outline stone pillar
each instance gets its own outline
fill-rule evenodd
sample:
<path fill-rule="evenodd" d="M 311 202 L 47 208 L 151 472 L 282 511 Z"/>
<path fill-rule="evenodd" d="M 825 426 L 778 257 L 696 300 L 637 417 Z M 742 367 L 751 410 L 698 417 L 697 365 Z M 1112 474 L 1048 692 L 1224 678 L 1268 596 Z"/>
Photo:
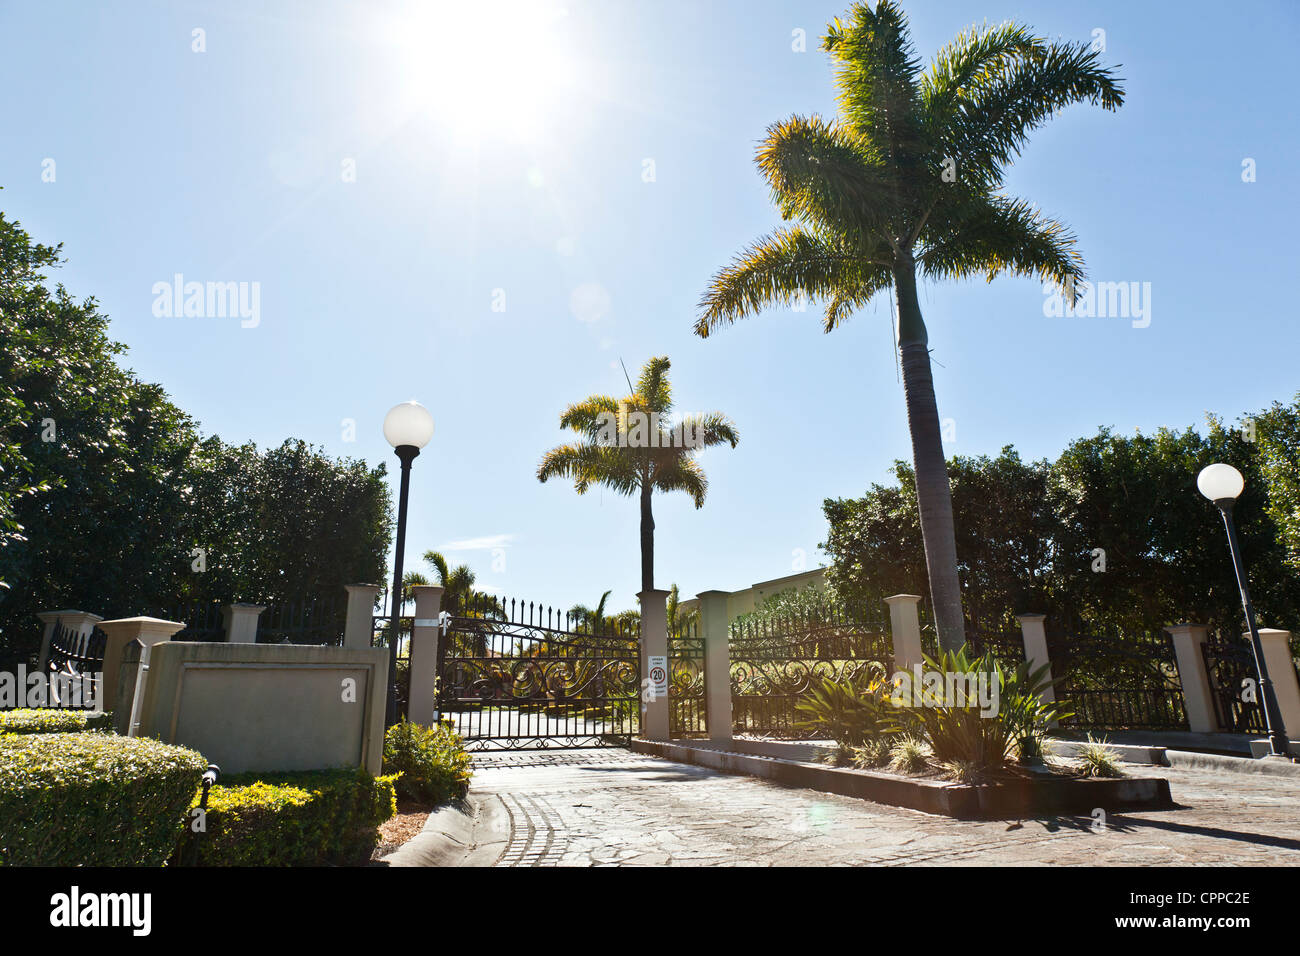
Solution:
<path fill-rule="evenodd" d="M 372 645 L 374 608 L 382 586 L 373 584 L 354 584 L 345 586 L 347 597 L 346 619 L 343 646 L 349 648 L 368 648 Z"/>
<path fill-rule="evenodd" d="M 727 606 L 729 594 L 725 591 L 711 590 L 698 594 L 701 635 L 704 643 L 705 669 L 706 718 L 710 741 L 730 743 L 733 732 L 729 648 L 730 624 Z"/>
<path fill-rule="evenodd" d="M 415 608 L 409 662 L 408 721 L 433 727 L 437 706 L 437 679 L 438 643 L 440 639 L 439 617 L 441 609 L 442 586 L 418 585 L 412 587 L 415 601 Z"/>
<path fill-rule="evenodd" d="M 103 620 L 101 616 L 82 611 L 69 609 L 56 611 L 40 612 L 36 615 L 43 623 L 43 634 L 37 662 L 37 671 L 44 671 L 49 660 L 49 648 L 55 624 L 60 622 L 65 629 L 83 636 L 89 634 L 97 623 Z"/>
<path fill-rule="evenodd" d="M 642 685 L 641 700 L 641 736 L 647 740 L 666 741 L 670 739 L 670 701 L 667 693 L 655 693 L 655 681 L 651 669 L 652 657 L 656 666 L 662 664 L 666 673 L 668 664 L 668 638 L 666 608 L 668 591 L 657 589 L 639 593 L 641 614 L 640 649 Z"/>
<path fill-rule="evenodd" d="M 1028 663 L 1030 674 L 1046 664 L 1050 664 L 1050 658 L 1045 630 L 1045 614 L 1035 613 L 1016 615 L 1021 627 L 1025 659 Z M 1043 701 L 1049 703 L 1056 701 L 1054 686 L 1049 686 L 1041 695 Z M 1049 677 L 1057 677 L 1049 669 Z"/>
<path fill-rule="evenodd" d="M 243 603 L 235 603 L 222 607 L 222 616 L 226 634 L 226 643 L 256 643 L 259 616 L 267 607 Z"/>
<path fill-rule="evenodd" d="M 1288 741 L 1300 740 L 1300 687 L 1290 649 L 1291 631 L 1260 627 L 1259 633 L 1265 663 L 1279 706 Z"/>
<path fill-rule="evenodd" d="M 1205 625 L 1189 624 L 1180 624 L 1164 628 L 1172 638 L 1189 730 L 1195 733 L 1212 733 L 1221 730 L 1213 702 L 1213 687 L 1206 667 L 1202 649 L 1208 638 L 1208 629 Z"/>
<path fill-rule="evenodd" d="M 147 662 L 147 649 L 157 643 L 169 640 L 173 635 L 186 627 L 185 623 L 149 617 L 134 617 L 100 622 L 99 627 L 106 635 L 102 689 L 110 710 L 117 704 L 115 699 L 120 683 L 119 673 L 124 649 L 129 642 L 137 639 L 142 645 L 141 663 Z"/>
<path fill-rule="evenodd" d="M 889 608 L 894 662 L 894 671 L 910 671 L 915 664 L 924 664 L 919 619 L 919 603 L 922 599 L 920 595 L 898 594 L 883 599 Z"/>

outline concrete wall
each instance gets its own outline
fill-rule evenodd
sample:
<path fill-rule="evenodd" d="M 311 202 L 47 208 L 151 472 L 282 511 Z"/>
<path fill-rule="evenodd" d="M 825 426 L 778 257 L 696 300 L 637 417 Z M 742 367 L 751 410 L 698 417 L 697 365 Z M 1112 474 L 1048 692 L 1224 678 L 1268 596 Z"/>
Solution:
<path fill-rule="evenodd" d="M 754 584 L 743 590 L 728 593 L 727 602 L 727 615 L 730 622 L 741 615 L 754 611 L 765 599 L 785 591 L 800 590 L 810 587 L 820 591 L 825 589 L 825 567 L 810 570 Z M 681 611 L 690 611 L 698 609 L 699 603 L 698 599 L 682 600 L 680 604 Z"/>
<path fill-rule="evenodd" d="M 135 716 L 136 734 L 195 749 L 224 772 L 307 770 L 361 765 L 375 775 L 381 771 L 387 664 L 387 649 L 316 646 L 163 642 L 150 648 L 148 667 Z"/>

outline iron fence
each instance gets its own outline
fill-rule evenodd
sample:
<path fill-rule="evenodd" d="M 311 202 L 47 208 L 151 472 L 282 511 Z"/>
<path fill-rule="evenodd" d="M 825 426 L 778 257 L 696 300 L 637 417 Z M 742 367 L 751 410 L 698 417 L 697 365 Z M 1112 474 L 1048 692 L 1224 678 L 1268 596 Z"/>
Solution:
<path fill-rule="evenodd" d="M 686 738 L 702 738 L 708 736 L 707 718 L 705 645 L 699 630 L 698 618 L 691 617 L 672 623 L 669 635 L 669 668 L 670 736 L 675 739 Z"/>
<path fill-rule="evenodd" d="M 1048 632 L 1048 647 L 1052 676 L 1057 679 L 1055 697 L 1074 715 L 1061 721 L 1061 726 L 1077 729 L 1117 730 L 1130 729 L 1172 730 L 1187 729 L 1185 706 L 1172 640 L 1166 632 L 1108 632 L 1077 624 L 1062 632 Z"/>
<path fill-rule="evenodd" d="M 892 657 L 892 643 L 881 621 L 863 621 L 849 616 L 842 608 L 827 606 L 819 609 L 783 616 L 739 619 L 731 625 L 730 646 L 733 732 L 794 739 L 811 737 L 813 732 L 801 728 L 796 703 L 821 680 L 845 681 L 855 679 L 876 663 L 888 671 Z"/>

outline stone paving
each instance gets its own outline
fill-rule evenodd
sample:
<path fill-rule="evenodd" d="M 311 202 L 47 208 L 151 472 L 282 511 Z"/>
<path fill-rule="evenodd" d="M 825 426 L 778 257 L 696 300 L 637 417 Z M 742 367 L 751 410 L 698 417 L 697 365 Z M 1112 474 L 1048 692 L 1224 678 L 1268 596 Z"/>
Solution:
<path fill-rule="evenodd" d="M 1179 809 L 1111 815 L 1101 830 L 1091 817 L 1049 817 L 1019 821 L 962 821 L 658 759 L 619 750 L 476 754 L 473 793 L 503 802 L 510 819 L 510 840 L 497 866 L 709 865 L 736 866 L 808 865 L 829 866 L 880 865 L 1300 865 L 1300 777 L 1134 766 L 1130 772 L 1166 776 Z"/>

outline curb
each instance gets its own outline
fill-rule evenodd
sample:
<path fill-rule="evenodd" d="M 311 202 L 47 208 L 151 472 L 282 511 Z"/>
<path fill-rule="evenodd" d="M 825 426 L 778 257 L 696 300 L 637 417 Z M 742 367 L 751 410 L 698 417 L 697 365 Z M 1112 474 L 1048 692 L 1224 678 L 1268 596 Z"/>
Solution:
<path fill-rule="evenodd" d="M 410 867 L 490 867 L 499 859 L 508 844 L 510 827 L 508 813 L 498 796 L 470 794 L 465 800 L 438 808 L 430 814 L 421 832 L 378 862 L 381 866 Z"/>
<path fill-rule="evenodd" d="M 1222 771 L 1247 774 L 1261 774 L 1300 777 L 1300 764 L 1286 762 L 1283 758 L 1267 759 L 1244 757 L 1235 757 L 1174 750 L 1164 750 L 1164 765 L 1177 768 Z"/>
<path fill-rule="evenodd" d="M 1168 782 L 1163 777 L 1013 781 L 977 787 L 927 779 L 910 779 L 871 771 L 835 767 L 768 756 L 734 752 L 679 743 L 634 739 L 630 747 L 633 751 L 683 763 L 767 779 L 782 784 L 841 795 L 961 819 L 1011 819 L 1040 814 L 1087 814 L 1099 807 L 1109 811 L 1161 809 L 1173 807 Z"/>

